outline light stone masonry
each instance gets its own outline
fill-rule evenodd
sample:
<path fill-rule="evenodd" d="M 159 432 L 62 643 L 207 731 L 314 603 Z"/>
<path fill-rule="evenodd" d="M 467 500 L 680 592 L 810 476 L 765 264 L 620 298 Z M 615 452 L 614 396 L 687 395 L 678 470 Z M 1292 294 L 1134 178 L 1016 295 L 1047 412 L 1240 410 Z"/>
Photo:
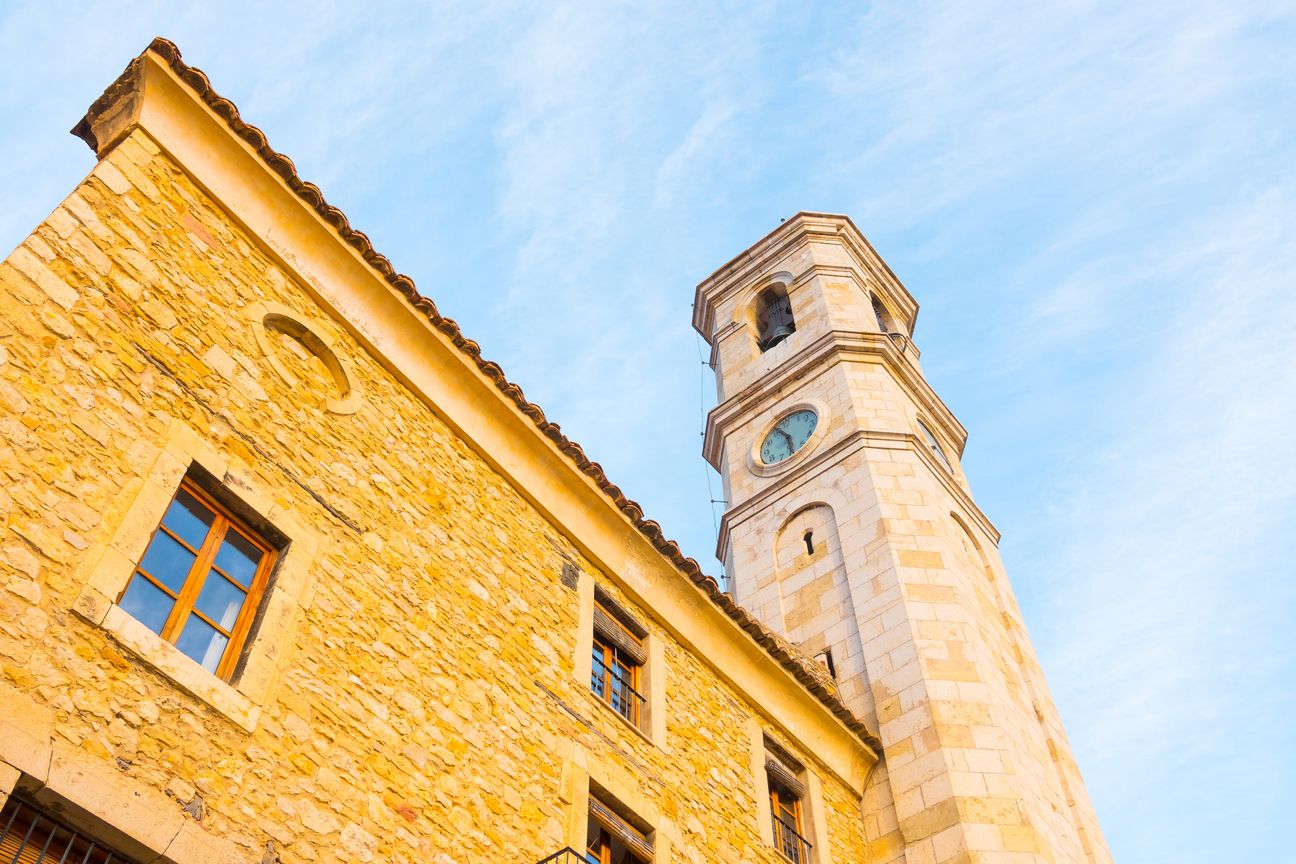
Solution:
<path fill-rule="evenodd" d="M 967 433 L 923 379 L 912 334 L 918 306 L 849 219 L 801 212 L 697 286 L 694 325 L 711 346 L 721 402 L 708 418 L 704 453 L 724 478 L 729 501 L 718 549 L 736 599 L 807 652 L 832 651 L 841 695 L 882 734 L 883 764 L 871 782 L 866 802 L 865 830 L 872 860 L 919 862 L 1058 862 L 1100 864 L 1111 861 L 995 548 L 999 535 L 971 498 L 958 462 Z M 819 416 L 815 434 L 790 457 L 768 466 L 755 455 L 780 418 L 810 406 Z M 757 331 L 759 297 L 773 284 L 787 291 L 796 327 L 791 336 L 762 352 Z M 799 545 L 807 530 L 813 531 L 815 550 Z M 933 451 L 923 428 L 935 435 L 941 453 Z"/>

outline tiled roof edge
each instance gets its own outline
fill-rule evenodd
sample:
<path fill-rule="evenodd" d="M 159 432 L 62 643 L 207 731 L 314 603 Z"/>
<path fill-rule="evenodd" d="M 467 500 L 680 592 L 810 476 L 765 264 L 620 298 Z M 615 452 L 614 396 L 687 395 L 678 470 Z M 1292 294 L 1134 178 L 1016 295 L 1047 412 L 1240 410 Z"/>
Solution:
<path fill-rule="evenodd" d="M 482 358 L 479 344 L 464 335 L 455 321 L 440 314 L 434 302 L 419 293 L 412 278 L 396 271 L 389 259 L 375 250 L 367 235 L 353 228 L 342 211 L 328 203 L 318 187 L 300 178 L 291 159 L 271 148 L 263 131 L 244 121 L 233 103 L 215 92 L 204 72 L 183 62 L 179 48 L 172 42 L 157 36 L 146 49 L 162 59 L 271 169 L 349 245 L 439 331 L 464 353 L 582 472 L 587 475 L 658 551 L 670 561 L 875 752 L 881 754 L 881 741 L 853 714 L 808 665 L 814 664 L 721 591 L 715 579 L 705 574 L 695 560 L 684 555 L 676 542 L 665 537 L 658 522 L 644 518 L 643 509 L 610 481 L 599 464 L 589 459 L 581 446 L 563 434 L 558 424 L 548 420 L 540 407 L 526 399 L 521 388 L 507 379 L 498 363 Z M 92 106 L 72 131 L 97 150 L 91 130 L 91 120 L 113 105 L 123 92 L 133 86 L 141 62 L 137 57 Z"/>

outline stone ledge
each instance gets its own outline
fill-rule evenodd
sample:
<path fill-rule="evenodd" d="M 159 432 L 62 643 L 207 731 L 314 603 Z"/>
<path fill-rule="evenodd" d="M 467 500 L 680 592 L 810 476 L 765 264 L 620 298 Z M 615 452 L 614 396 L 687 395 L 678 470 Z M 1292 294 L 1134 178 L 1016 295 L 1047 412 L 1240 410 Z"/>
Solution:
<path fill-rule="evenodd" d="M 38 803 L 55 813 L 70 812 L 74 819 L 81 812 L 104 824 L 93 829 L 96 836 L 123 853 L 146 860 L 165 851 L 182 827 L 185 817 L 161 792 L 138 783 L 118 769 L 65 742 L 54 743 L 48 777 L 43 788 L 33 795 Z"/>
<path fill-rule="evenodd" d="M 186 817 L 162 792 L 147 786 L 110 765 L 65 742 L 52 743 L 47 736 L 42 746 L 48 757 L 38 775 L 0 761 L 0 804 L 18 784 L 38 804 L 103 842 L 148 864 L 250 864 L 253 856 L 238 847 L 233 841 L 212 835 Z M 0 747 L 11 742 L 15 728 L 29 738 L 38 737 L 34 730 L 11 726 L 11 716 L 0 718 Z M 12 701 L 5 692 L 5 705 Z"/>
<path fill-rule="evenodd" d="M 108 844 L 151 864 L 243 864 L 252 860 L 231 841 L 208 834 L 201 826 L 187 819 L 162 792 L 147 786 L 111 765 L 64 741 L 54 741 L 54 709 L 41 704 L 7 684 L 0 684 L 0 804 L 17 785 L 43 806 L 67 815 Z"/>
<path fill-rule="evenodd" d="M 254 731 L 262 710 L 249 698 L 215 676 L 114 604 L 109 607 L 101 623 L 95 622 L 119 644 L 145 664 L 249 733 Z M 84 614 L 79 605 L 73 608 L 80 615 Z"/>
<path fill-rule="evenodd" d="M 52 708 L 37 703 L 28 696 L 7 684 L 0 684 L 0 761 L 43 784 L 48 777 L 52 758 L 51 741 L 53 729 L 54 713 Z"/>
<path fill-rule="evenodd" d="M 231 841 L 217 837 L 207 832 L 196 823 L 186 820 L 156 863 L 173 862 L 177 864 L 237 864 L 246 864 L 254 858 L 253 854 L 243 851 Z"/>
<path fill-rule="evenodd" d="M 6 804 L 9 796 L 15 787 L 22 774 L 22 773 L 12 766 L 4 762 L 0 762 L 0 806 Z"/>

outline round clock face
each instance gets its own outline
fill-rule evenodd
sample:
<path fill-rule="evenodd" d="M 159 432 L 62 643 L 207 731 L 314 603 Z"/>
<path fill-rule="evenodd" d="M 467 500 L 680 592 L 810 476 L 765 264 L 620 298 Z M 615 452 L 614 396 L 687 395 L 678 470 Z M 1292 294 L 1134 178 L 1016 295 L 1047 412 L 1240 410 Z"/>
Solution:
<path fill-rule="evenodd" d="M 804 446 L 816 428 L 818 420 L 817 412 L 810 409 L 803 409 L 794 412 L 779 420 L 766 436 L 760 447 L 760 459 L 766 465 L 776 464 L 789 458 Z"/>

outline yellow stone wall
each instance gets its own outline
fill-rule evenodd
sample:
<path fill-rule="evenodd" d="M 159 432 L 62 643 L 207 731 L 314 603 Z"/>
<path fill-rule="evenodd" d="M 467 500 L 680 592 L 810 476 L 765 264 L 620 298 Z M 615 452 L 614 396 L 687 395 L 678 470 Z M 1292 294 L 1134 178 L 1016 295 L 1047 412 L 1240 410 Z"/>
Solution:
<path fill-rule="evenodd" d="M 0 268 L 0 587 L 0 731 L 17 748 L 26 722 L 47 724 L 53 741 L 31 743 L 32 762 L 85 767 L 83 787 L 143 826 L 191 824 L 198 795 L 204 818 L 184 836 L 228 839 L 237 861 L 534 862 L 569 842 L 581 818 L 584 776 L 600 778 L 656 825 L 658 848 L 673 862 L 781 862 L 761 828 L 752 730 L 778 731 L 777 724 L 626 598 L 651 631 L 665 686 L 665 734 L 650 742 L 598 701 L 580 678 L 581 598 L 591 596 L 589 579 L 617 589 L 491 467 L 351 339 L 139 130 L 125 139 Z M 289 519 L 317 540 L 309 590 L 293 613 L 254 636 L 275 646 L 264 700 L 250 732 L 144 664 L 112 634 L 71 611 L 95 563 L 150 480 L 150 470 L 181 427 L 227 462 L 230 487 Z M 352 369 L 364 398 L 354 415 L 323 410 L 331 389 L 317 361 L 277 335 L 271 349 L 301 380 L 294 388 L 274 374 L 255 337 L 249 308 L 279 303 L 320 327 Z M 817 863 L 865 861 L 864 818 L 857 793 L 803 749 L 784 740 L 816 777 L 827 839 Z M 568 558 L 582 570 L 576 589 L 559 579 Z M 17 773 L 0 762 L 0 798 Z"/>

